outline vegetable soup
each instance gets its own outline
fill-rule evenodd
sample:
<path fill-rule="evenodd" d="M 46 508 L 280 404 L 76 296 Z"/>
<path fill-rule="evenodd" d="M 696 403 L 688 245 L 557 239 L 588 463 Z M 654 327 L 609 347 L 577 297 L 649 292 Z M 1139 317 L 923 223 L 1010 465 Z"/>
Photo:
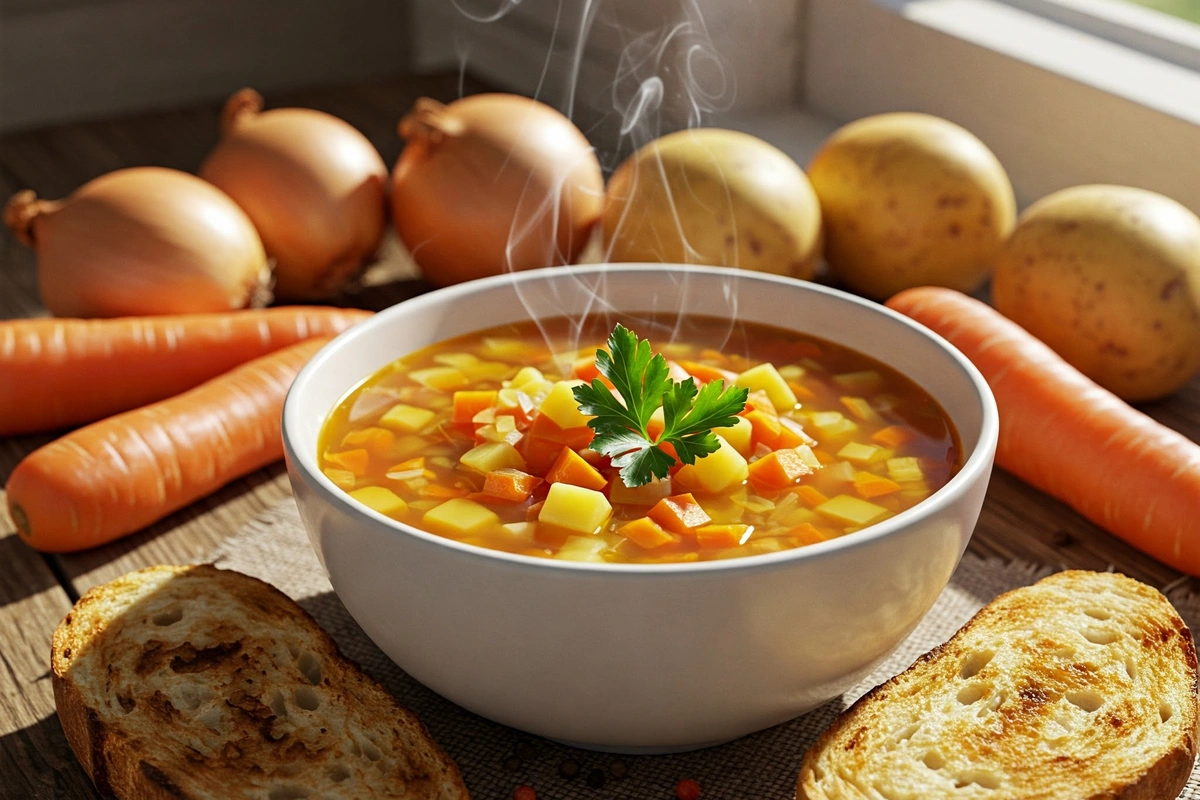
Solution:
<path fill-rule="evenodd" d="M 391 518 L 462 542 L 524 555 L 577 561 L 639 563 L 686 562 L 763 554 L 812 544 L 857 531 L 907 510 L 944 485 L 962 464 L 961 447 L 948 417 L 927 393 L 892 368 L 843 346 L 763 325 L 690 316 L 666 327 L 641 319 L 630 324 L 651 334 L 655 348 L 619 325 L 608 336 L 601 319 L 584 325 L 564 318 L 508 325 L 442 342 L 396 360 L 353 389 L 332 411 L 321 432 L 318 458 L 324 474 L 356 500 Z"/>

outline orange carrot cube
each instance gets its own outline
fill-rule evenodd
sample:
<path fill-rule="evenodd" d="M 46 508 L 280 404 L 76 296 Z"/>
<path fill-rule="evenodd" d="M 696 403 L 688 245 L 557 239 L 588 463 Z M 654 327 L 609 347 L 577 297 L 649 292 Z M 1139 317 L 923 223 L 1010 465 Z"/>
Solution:
<path fill-rule="evenodd" d="M 562 428 L 545 414 L 536 414 L 520 445 L 521 453 L 525 460 L 528 471 L 535 474 L 544 475 L 554 464 L 564 446 L 576 451 L 586 449 L 594 436 L 594 431 L 586 426 Z"/>
<path fill-rule="evenodd" d="M 804 385 L 796 381 L 786 381 L 789 387 L 799 402 L 809 401 L 814 400 L 816 396 L 814 392 Z"/>
<path fill-rule="evenodd" d="M 828 497 L 814 487 L 805 485 L 801 485 L 791 490 L 809 507 L 812 508 L 828 501 Z"/>
<path fill-rule="evenodd" d="M 711 518 L 690 492 L 664 498 L 650 509 L 647 516 L 666 530 L 674 533 L 689 534 L 697 528 L 711 523 Z"/>
<path fill-rule="evenodd" d="M 752 441 L 756 444 L 762 444 L 773 449 L 778 446 L 782 428 L 779 418 L 773 411 L 769 413 L 757 408 L 743 415 L 750 421 L 752 428 Z"/>
<path fill-rule="evenodd" d="M 343 438 L 341 446 L 347 448 L 362 448 L 367 450 L 371 456 L 382 458 L 386 456 L 395 439 L 395 434 L 390 430 L 379 427 L 368 427 L 360 430 L 353 430 L 347 433 Z"/>
<path fill-rule="evenodd" d="M 753 485 L 761 491 L 773 491 L 782 489 L 793 484 L 803 476 L 812 473 L 812 469 L 807 465 L 793 449 L 781 449 L 773 452 L 749 464 L 749 479 Z"/>
<path fill-rule="evenodd" d="M 459 424 L 470 424 L 478 413 L 487 409 L 494 407 L 497 401 L 498 394 L 497 390 L 486 390 L 476 391 L 460 390 L 453 393 L 453 411 L 452 422 Z"/>
<path fill-rule="evenodd" d="M 598 491 L 603 489 L 609 481 L 577 453 L 569 447 L 563 446 L 555 461 L 546 474 L 546 482 L 551 483 L 566 483 Z"/>
<path fill-rule="evenodd" d="M 335 453 L 325 453 L 325 460 L 331 464 L 346 469 L 358 477 L 364 476 L 368 469 L 370 461 L 370 453 L 364 448 L 358 448 Z"/>
<path fill-rule="evenodd" d="M 486 473 L 482 494 L 488 496 L 492 501 L 521 502 L 528 499 L 535 487 L 543 480 L 514 468 L 502 468 Z"/>
<path fill-rule="evenodd" d="M 526 511 L 526 521 L 535 522 L 537 521 L 545 501 L 540 501 L 530 505 Z"/>
<path fill-rule="evenodd" d="M 793 538 L 798 545 L 815 544 L 824 541 L 828 538 L 815 526 L 812 523 L 804 522 L 789 531 L 789 536 Z"/>
<path fill-rule="evenodd" d="M 910 428 L 900 425 L 892 425 L 881 429 L 871 436 L 872 440 L 889 448 L 895 448 L 915 438 L 915 434 Z"/>
<path fill-rule="evenodd" d="M 650 518 L 642 517 L 626 523 L 619 528 L 616 532 L 645 549 L 655 549 L 676 540 L 673 536 Z"/>
<path fill-rule="evenodd" d="M 461 487 L 453 486 L 447 486 L 435 483 L 430 483 L 418 489 L 418 494 L 423 497 L 438 499 L 448 499 L 466 497 L 470 492 L 469 490 Z"/>
<path fill-rule="evenodd" d="M 700 382 L 706 383 L 716 380 L 722 380 L 727 387 L 733 385 L 738 373 L 698 362 L 680 359 L 679 364 L 686 372 Z"/>
<path fill-rule="evenodd" d="M 534 541 L 541 547 L 556 551 L 564 545 L 568 539 L 578 533 L 555 525 L 543 524 L 538 524 L 534 532 Z"/>
<path fill-rule="evenodd" d="M 570 447 L 575 450 L 582 450 L 590 444 L 595 432 L 586 425 L 567 428 L 563 428 L 547 415 L 538 413 L 534 418 L 528 432 L 528 436 L 547 439 Z"/>
<path fill-rule="evenodd" d="M 866 499 L 887 495 L 899 491 L 901 488 L 899 484 L 885 477 L 868 472 L 862 471 L 856 474 L 853 481 L 857 494 Z"/>
<path fill-rule="evenodd" d="M 749 530 L 749 526 L 742 524 L 719 524 L 715 525 L 707 525 L 697 528 L 695 532 L 697 543 L 701 548 L 726 548 L 739 546 L 743 538 Z"/>
<path fill-rule="evenodd" d="M 575 361 L 572 367 L 571 373 L 571 377 L 577 379 L 585 381 L 590 384 L 594 379 L 599 379 L 602 384 L 611 390 L 614 386 L 609 379 L 600 373 L 596 363 L 594 355 L 589 355 L 581 358 Z"/>

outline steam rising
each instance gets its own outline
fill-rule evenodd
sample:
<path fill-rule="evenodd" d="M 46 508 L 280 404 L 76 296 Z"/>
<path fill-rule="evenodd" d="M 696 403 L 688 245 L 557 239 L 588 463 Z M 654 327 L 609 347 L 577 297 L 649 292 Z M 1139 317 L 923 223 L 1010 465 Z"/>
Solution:
<path fill-rule="evenodd" d="M 554 7 L 554 21 L 534 97 L 559 108 L 587 134 L 606 174 L 637 149 L 671 130 L 702 128 L 711 115 L 730 109 L 736 97 L 736 83 L 715 45 L 697 0 L 676 0 L 674 12 L 657 23 L 639 29 L 628 22 L 628 9 L 637 7 L 641 17 L 647 13 L 645 0 L 548 0 Z M 512 254 L 549 219 L 556 230 L 565 209 L 559 207 L 560 190 L 538 197 L 528 190 L 521 198 L 510 230 L 506 252 L 508 270 L 512 271 Z M 637 333 L 659 345 L 678 337 L 686 309 L 680 307 L 683 286 L 676 296 L 647 298 L 646 312 L 654 311 L 657 323 L 648 316 L 631 320 Z M 605 45 L 617 55 L 605 97 L 581 97 L 579 93 L 586 54 Z M 451 0 L 455 8 L 468 21 L 489 25 L 507 17 L 522 6 L 522 0 Z M 606 300 L 605 282 L 602 277 L 589 288 L 592 300 L 586 312 L 572 323 L 572 349 L 579 347 L 584 317 L 595 315 L 614 319 L 621 315 Z M 518 292 L 531 319 L 561 315 L 561 308 L 545 298 L 535 299 L 519 287 Z M 732 333 L 737 315 L 736 279 L 725 282 L 724 293 Z M 558 103 L 547 97 L 554 89 L 547 83 L 561 74 L 564 78 Z M 524 8 L 534 14 L 533 4 L 545 15 L 546 2 L 528 0 Z M 556 247 L 546 254 L 548 261 L 561 263 L 566 260 Z M 569 40 L 566 53 L 559 51 L 560 38 Z M 464 73 L 467 67 L 467 54 L 460 53 Z M 667 315 L 675 319 L 671 326 L 661 322 Z M 570 172 L 563 170 L 559 190 Z M 541 333 L 551 343 L 544 326 Z"/>

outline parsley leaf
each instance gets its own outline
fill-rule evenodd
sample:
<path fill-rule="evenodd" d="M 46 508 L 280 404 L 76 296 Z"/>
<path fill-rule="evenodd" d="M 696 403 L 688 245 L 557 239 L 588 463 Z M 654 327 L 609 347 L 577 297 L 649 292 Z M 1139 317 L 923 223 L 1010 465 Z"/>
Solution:
<path fill-rule="evenodd" d="M 723 381 L 713 381 L 698 389 L 692 377 L 678 383 L 671 380 L 666 359 L 660 354 L 653 353 L 648 340 L 639 340 L 633 332 L 618 323 L 606 343 L 607 350 L 597 349 L 596 365 L 599 372 L 610 381 L 620 396 L 619 401 L 599 379 L 573 389 L 573 393 L 581 412 L 594 418 L 587 424 L 597 432 L 589 448 L 611 457 L 626 486 L 635 487 L 666 476 L 676 460 L 659 445 L 669 442 L 682 464 L 692 464 L 698 458 L 714 452 L 720 447 L 712 428 L 730 426 L 736 423 L 736 415 L 744 408 L 748 390 L 742 387 L 725 387 Z M 663 410 L 665 427 L 658 439 L 652 440 L 648 431 L 649 419 L 660 406 Z"/>

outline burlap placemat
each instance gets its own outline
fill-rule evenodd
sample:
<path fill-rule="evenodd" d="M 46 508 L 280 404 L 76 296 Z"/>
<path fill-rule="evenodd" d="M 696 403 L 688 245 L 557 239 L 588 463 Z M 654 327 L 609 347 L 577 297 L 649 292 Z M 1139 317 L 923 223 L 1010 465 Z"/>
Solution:
<path fill-rule="evenodd" d="M 837 700 L 792 721 L 724 745 L 690 753 L 660 756 L 616 756 L 568 748 L 485 720 L 436 695 L 403 672 L 368 639 L 334 595 L 309 544 L 293 502 L 289 499 L 260 516 L 226 543 L 213 557 L 216 564 L 264 579 L 299 601 L 334 638 L 342 649 L 422 719 L 441 746 L 457 761 L 474 800 L 507 800 L 521 783 L 534 787 L 540 800 L 671 800 L 678 780 L 688 777 L 699 782 L 703 800 L 789 800 L 795 796 L 794 783 L 803 753 L 841 710 L 872 687 L 907 667 L 921 654 L 945 640 L 986 603 L 1004 591 L 1034 582 L 1049 571 L 1026 564 L 986 560 L 967 554 L 933 609 L 893 656 L 864 681 Z M 1193 631 L 1200 629 L 1200 597 L 1168 591 L 1168 595 Z M 1196 770 L 1180 798 L 1200 800 L 1200 770 Z M 580 774 L 568 780 L 558 773 L 565 760 L 575 760 Z"/>

